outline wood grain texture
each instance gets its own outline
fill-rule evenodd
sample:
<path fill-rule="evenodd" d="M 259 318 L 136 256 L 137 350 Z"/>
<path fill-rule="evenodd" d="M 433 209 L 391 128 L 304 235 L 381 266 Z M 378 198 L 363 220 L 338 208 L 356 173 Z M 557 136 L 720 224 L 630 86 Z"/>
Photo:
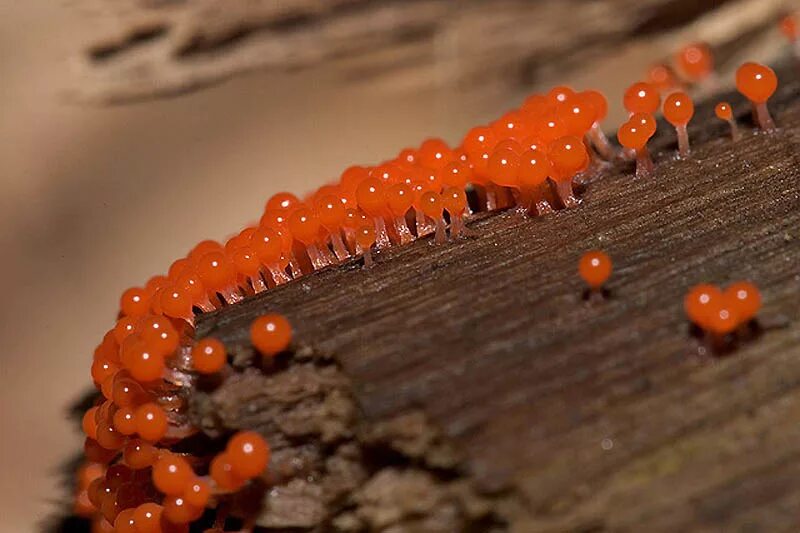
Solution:
<path fill-rule="evenodd" d="M 254 317 L 271 310 L 286 314 L 294 326 L 298 355 L 336 368 L 355 404 L 350 441 L 367 450 L 369 432 L 395 432 L 395 450 L 403 460 L 360 461 L 369 481 L 335 503 L 339 529 L 373 528 L 388 531 L 445 531 L 451 528 L 515 531 L 797 531 L 800 505 L 800 117 L 798 73 L 788 68 L 780 71 L 782 85 L 772 104 L 780 130 L 766 135 L 747 128 L 743 140 L 732 144 L 723 125 L 712 118 L 712 102 L 700 106 L 689 132 L 695 148 L 689 160 L 675 160 L 674 132 L 662 122 L 653 144 L 657 167 L 654 176 L 635 180 L 630 167 L 614 167 L 584 190 L 582 206 L 544 217 L 527 218 L 512 212 L 492 214 L 469 224 L 479 237 L 435 246 L 428 238 L 378 254 L 376 267 L 365 269 L 357 262 L 329 268 L 198 319 L 198 336 L 218 336 L 239 359 L 252 358 L 247 326 Z M 767 329 L 723 358 L 698 357 L 681 305 L 688 287 L 704 281 L 723 285 L 741 279 L 753 280 L 763 292 L 762 322 L 780 315 L 789 319 L 788 327 Z M 397 511 L 401 518 L 382 522 L 369 513 L 369 497 L 383 483 L 390 494 L 426 492 L 435 501 L 470 485 L 454 513 L 475 506 L 473 518 L 459 521 L 433 516 L 448 506 Z M 612 256 L 615 269 L 606 301 L 585 303 L 576 269 L 580 254 L 597 247 Z M 748 124 L 745 104 L 735 95 L 724 95 Z M 435 442 L 445 462 L 437 468 L 426 454 Z M 418 423 L 406 437 L 404 452 L 397 445 L 397 433 Z M 411 501 L 397 496 L 398 508 Z"/>
<path fill-rule="evenodd" d="M 382 90 L 413 91 L 433 87 L 452 86 L 481 88 L 489 81 L 513 86 L 562 82 L 566 76 L 614 54 L 627 46 L 652 46 L 655 61 L 691 40 L 704 39 L 715 47 L 722 76 L 745 55 L 751 58 L 764 58 L 764 50 L 776 51 L 781 40 L 774 26 L 779 15 L 798 0 L 548 0 L 529 2 L 522 0 L 481 1 L 423 0 L 154 0 L 72 0 L 85 14 L 88 29 L 84 47 L 74 53 L 76 77 L 71 96 L 87 102 L 114 103 L 173 95 L 211 85 L 257 69 L 291 70 L 323 64 L 334 66 L 343 77 L 355 83 L 372 83 Z"/>

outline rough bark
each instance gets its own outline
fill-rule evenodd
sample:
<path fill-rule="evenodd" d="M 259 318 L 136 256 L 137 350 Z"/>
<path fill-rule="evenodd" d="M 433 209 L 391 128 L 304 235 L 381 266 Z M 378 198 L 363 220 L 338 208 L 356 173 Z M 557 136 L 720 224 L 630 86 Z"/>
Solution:
<path fill-rule="evenodd" d="M 483 1 L 421 0 L 170 0 L 78 0 L 93 30 L 84 49 L 77 53 L 74 97 L 91 102 L 120 102 L 171 95 L 206 86 L 255 69 L 298 69 L 326 62 L 354 82 L 377 82 L 382 86 L 410 90 L 452 84 L 482 86 L 488 80 L 530 86 L 532 81 L 558 83 L 572 70 L 579 70 L 624 46 L 653 43 L 660 52 L 669 54 L 690 39 L 705 39 L 714 46 L 722 76 L 746 53 L 757 58 L 763 49 L 776 50 L 780 39 L 773 25 L 787 3 L 781 0 L 549 0 L 530 2 L 521 0 Z"/>
<path fill-rule="evenodd" d="M 277 528 L 402 531 L 796 531 L 800 489 L 800 101 L 800 78 L 794 66 L 779 71 L 782 84 L 771 105 L 781 130 L 767 134 L 752 130 L 747 104 L 734 94 L 719 97 L 732 102 L 746 131 L 740 142 L 730 141 L 726 124 L 713 118 L 713 101 L 701 105 L 689 130 L 694 149 L 689 159 L 676 160 L 674 130 L 662 122 L 651 145 L 657 165 L 653 176 L 636 180 L 629 165 L 613 166 L 582 192 L 582 206 L 535 219 L 504 211 L 470 222 L 478 237 L 435 246 L 429 238 L 379 253 L 371 270 L 356 261 L 321 271 L 198 319 L 197 335 L 219 337 L 241 367 L 256 359 L 248 338 L 249 322 L 267 310 L 285 313 L 295 328 L 294 350 L 262 371 L 249 369 L 221 386 L 193 393 L 191 414 L 211 437 L 243 427 L 261 430 L 275 447 L 272 488 L 264 499 L 259 525 Z M 755 333 L 722 357 L 700 356 L 681 306 L 688 287 L 699 282 L 723 284 L 742 279 L 753 280 L 763 292 L 764 304 Z M 584 301 L 576 267 L 580 254 L 597 247 L 613 257 L 615 270 L 604 301 Z"/>

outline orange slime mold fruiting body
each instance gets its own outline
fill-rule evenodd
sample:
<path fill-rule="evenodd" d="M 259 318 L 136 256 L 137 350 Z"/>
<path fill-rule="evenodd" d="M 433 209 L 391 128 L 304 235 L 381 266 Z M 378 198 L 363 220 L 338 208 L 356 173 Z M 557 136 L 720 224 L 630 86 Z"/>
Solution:
<path fill-rule="evenodd" d="M 675 56 L 675 62 L 680 72 L 692 83 L 703 83 L 707 85 L 706 89 L 710 90 L 713 89 L 715 84 L 713 80 L 714 62 L 713 54 L 710 48 L 706 43 L 699 42 L 697 43 L 692 43 L 682 48 Z"/>
<path fill-rule="evenodd" d="M 653 163 L 647 148 L 647 142 L 654 134 L 656 130 L 656 124 L 651 115 L 640 113 L 631 116 L 629 120 L 620 126 L 617 134 L 619 142 L 625 147 L 634 150 L 636 154 L 636 177 L 647 177 L 653 170 Z"/>
<path fill-rule="evenodd" d="M 672 124 L 676 129 L 679 148 L 679 155 L 682 159 L 689 156 L 690 148 L 687 126 L 694 113 L 694 106 L 692 100 L 687 93 L 681 91 L 677 91 L 672 93 L 665 99 L 663 107 L 663 114 L 666 120 Z"/>
<path fill-rule="evenodd" d="M 731 132 L 731 137 L 734 142 L 739 140 L 741 136 L 738 126 L 734 117 L 731 105 L 727 102 L 719 102 L 715 107 L 715 114 L 720 120 L 724 120 L 729 124 Z"/>
<path fill-rule="evenodd" d="M 767 108 L 767 101 L 776 90 L 778 82 L 777 77 L 773 70 L 767 66 L 756 63 L 749 62 L 741 65 L 738 69 L 735 77 L 737 90 L 751 101 L 757 122 L 762 130 L 770 131 L 775 129 L 775 124 Z"/>
<path fill-rule="evenodd" d="M 292 339 L 292 329 L 290 323 L 284 316 L 277 314 L 268 314 L 260 317 L 253 321 L 250 330 L 250 336 L 253 346 L 265 357 L 272 357 L 288 349 Z"/>
<path fill-rule="evenodd" d="M 579 275 L 588 286 L 593 293 L 600 293 L 611 274 L 612 270 L 612 264 L 611 260 L 607 254 L 598 250 L 594 250 L 585 253 L 580 259 L 578 267 Z"/>
<path fill-rule="evenodd" d="M 630 114 L 641 113 L 654 114 L 658 111 L 661 101 L 658 89 L 652 84 L 645 82 L 637 82 L 628 87 L 624 94 L 623 101 L 624 107 L 628 110 Z"/>

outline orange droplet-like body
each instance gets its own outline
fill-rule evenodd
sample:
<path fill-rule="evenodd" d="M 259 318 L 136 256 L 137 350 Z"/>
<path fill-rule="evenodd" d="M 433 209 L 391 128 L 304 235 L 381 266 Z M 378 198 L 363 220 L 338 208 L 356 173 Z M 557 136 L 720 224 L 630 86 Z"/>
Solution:
<path fill-rule="evenodd" d="M 195 520 L 199 519 L 203 512 L 203 508 L 199 508 L 190 504 L 182 495 L 172 495 L 165 498 L 163 502 L 163 518 L 174 524 L 187 524 Z"/>
<path fill-rule="evenodd" d="M 190 319 L 193 315 L 192 309 L 193 301 L 185 289 L 173 284 L 162 289 L 160 293 L 160 297 L 159 301 L 162 312 L 166 315 L 175 318 Z"/>
<path fill-rule="evenodd" d="M 345 215 L 345 206 L 342 202 L 341 197 L 331 194 L 320 196 L 315 202 L 315 210 L 320 223 L 330 232 L 334 232 L 341 228 Z"/>
<path fill-rule="evenodd" d="M 729 285 L 723 293 L 725 298 L 726 303 L 734 312 L 736 316 L 742 323 L 747 322 L 753 319 L 761 308 L 761 296 L 760 292 L 756 286 L 749 282 L 742 281 Z"/>
<path fill-rule="evenodd" d="M 734 309 L 722 299 L 720 300 L 714 300 L 711 305 L 706 318 L 705 329 L 719 335 L 725 335 L 734 331 L 739 324 L 739 319 Z"/>
<path fill-rule="evenodd" d="M 372 224 L 367 223 L 359 226 L 356 230 L 355 238 L 360 247 L 366 250 L 370 248 L 375 243 L 376 239 L 375 229 Z"/>
<path fill-rule="evenodd" d="M 403 217 L 411 207 L 414 199 L 414 194 L 412 189 L 407 183 L 398 183 L 389 187 L 386 192 L 386 204 L 390 212 L 396 217 Z"/>
<path fill-rule="evenodd" d="M 702 328 L 706 328 L 715 305 L 723 298 L 722 293 L 716 286 L 708 284 L 700 284 L 691 288 L 684 299 L 684 309 L 689 320 Z"/>
<path fill-rule="evenodd" d="M 156 442 L 162 439 L 166 433 L 168 428 L 168 421 L 165 413 L 163 409 L 154 403 L 146 403 L 139 406 L 135 411 L 136 431 L 142 439 L 151 442 Z"/>
<path fill-rule="evenodd" d="M 446 187 L 448 186 L 465 188 L 471 177 L 471 171 L 468 165 L 460 161 L 453 161 L 441 169 L 439 173 L 439 178 L 442 185 Z"/>
<path fill-rule="evenodd" d="M 652 66 L 647 70 L 646 81 L 656 87 L 660 91 L 665 91 L 677 86 L 678 82 L 672 70 L 668 65 L 660 63 Z"/>
<path fill-rule="evenodd" d="M 140 470 L 152 466 L 158 457 L 156 449 L 152 444 L 138 439 L 132 439 L 127 442 L 123 450 L 123 460 L 127 466 L 135 470 Z"/>
<path fill-rule="evenodd" d="M 158 490 L 164 494 L 174 496 L 182 494 L 188 485 L 194 478 L 194 474 L 191 467 L 187 461 L 180 456 L 170 453 L 165 453 L 154 463 L 152 471 L 152 479 L 153 483 Z"/>
<path fill-rule="evenodd" d="M 494 151 L 489 159 L 487 168 L 491 181 L 499 185 L 507 187 L 517 187 L 517 174 L 519 167 L 520 160 L 519 153 L 507 147 L 500 147 L 498 144 L 498 148 Z M 521 147 L 517 148 L 521 151 Z"/>
<path fill-rule="evenodd" d="M 646 121 L 647 114 L 639 115 L 635 114 L 626 122 L 619 127 L 617 134 L 618 139 L 621 145 L 627 148 L 639 150 L 645 147 L 649 139 L 654 133 L 647 120 Z"/>
<path fill-rule="evenodd" d="M 208 482 L 200 478 L 196 478 L 187 485 L 182 497 L 192 506 L 200 508 L 204 508 L 207 504 L 211 495 L 211 489 Z"/>
<path fill-rule="evenodd" d="M 478 153 L 485 151 L 491 151 L 500 140 L 492 128 L 485 126 L 480 126 L 470 129 L 462 141 L 462 148 L 467 154 Z"/>
<path fill-rule="evenodd" d="M 123 362 L 133 379 L 141 383 L 145 383 L 152 382 L 161 378 L 165 368 L 164 357 L 151 348 L 147 342 L 143 341 L 135 344 L 131 349 L 125 351 L 125 359 Z"/>
<path fill-rule="evenodd" d="M 588 153 L 584 144 L 581 138 L 572 135 L 559 138 L 552 142 L 549 146 L 548 156 L 553 167 L 557 170 L 556 174 L 558 179 L 563 179 L 570 178 L 588 165 L 589 159 Z"/>
<path fill-rule="evenodd" d="M 196 267 L 198 276 L 205 287 L 214 290 L 221 289 L 225 289 L 235 283 L 236 275 L 233 265 L 226 255 L 223 251 L 214 251 L 205 254 L 197 260 Z"/>
<path fill-rule="evenodd" d="M 198 372 L 205 374 L 212 374 L 220 371 L 225 365 L 227 361 L 227 354 L 224 345 L 218 340 L 214 338 L 208 337 L 198 341 L 192 348 L 192 366 Z"/>
<path fill-rule="evenodd" d="M 520 188 L 531 188 L 539 185 L 545 181 L 552 172 L 550 160 L 544 150 L 540 149 L 534 149 L 525 151 L 520 157 L 520 162 L 518 178 Z"/>
<path fill-rule="evenodd" d="M 248 278 L 257 278 L 259 275 L 261 264 L 260 260 L 254 248 L 249 245 L 242 245 L 229 253 L 229 257 L 236 272 Z"/>
<path fill-rule="evenodd" d="M 97 423 L 95 418 L 98 407 L 92 407 L 85 412 L 82 419 L 82 429 L 86 436 L 92 439 L 96 440 L 97 432 Z"/>
<path fill-rule="evenodd" d="M 751 101 L 755 103 L 765 103 L 772 95 L 776 90 L 778 82 L 776 74 L 770 67 L 756 63 L 749 62 L 741 65 L 737 71 L 735 77 L 737 90 Z"/>
<path fill-rule="evenodd" d="M 787 40 L 793 43 L 797 41 L 800 35 L 800 31 L 798 29 L 798 17 L 794 14 L 786 14 L 779 22 L 779 28 L 781 32 Z"/>
<path fill-rule="evenodd" d="M 131 335 L 138 332 L 139 317 L 130 317 L 126 316 L 119 319 L 116 324 L 113 330 L 113 336 L 117 343 L 121 345 L 126 338 Z"/>
<path fill-rule="evenodd" d="M 134 410 L 130 407 L 122 407 L 115 412 L 113 416 L 113 425 L 119 433 L 126 436 L 131 435 L 136 432 L 136 426 L 134 414 Z"/>
<path fill-rule="evenodd" d="M 554 87 L 549 90 L 546 96 L 549 101 L 553 104 L 562 104 L 575 95 L 575 91 L 571 88 L 567 86 L 563 85 L 559 85 Z"/>
<path fill-rule="evenodd" d="M 163 510 L 163 506 L 151 502 L 139 505 L 134 511 L 134 519 L 139 533 L 163 533 L 161 525 L 161 519 Z"/>
<path fill-rule="evenodd" d="M 143 316 L 149 312 L 150 304 L 150 294 L 145 288 L 137 287 L 133 287 L 124 291 L 120 299 L 120 310 L 124 316 L 139 317 Z"/>
<path fill-rule="evenodd" d="M 625 108 L 631 113 L 646 113 L 653 114 L 658 111 L 661 100 L 658 89 L 652 84 L 645 82 L 637 82 L 628 87 L 623 96 L 623 103 Z"/>
<path fill-rule="evenodd" d="M 264 356 L 273 356 L 287 349 L 292 339 L 292 329 L 290 323 L 283 315 L 275 314 L 268 314 L 255 319 L 251 325 L 250 330 L 250 336 L 253 346 Z"/>
<path fill-rule="evenodd" d="M 502 116 L 502 117 L 490 125 L 496 135 L 498 141 L 508 139 L 520 140 L 530 134 L 530 126 L 523 113 L 516 111 L 510 111 Z"/>
<path fill-rule="evenodd" d="M 266 227 L 259 227 L 254 233 L 251 239 L 251 243 L 260 261 L 265 265 L 272 265 L 278 262 L 281 256 L 282 251 L 283 241 L 278 233 L 273 229 Z"/>
<path fill-rule="evenodd" d="M 688 78 L 694 81 L 699 81 L 705 78 L 711 74 L 714 68 L 714 59 L 711 50 L 707 44 L 703 43 L 693 43 L 684 47 L 676 54 L 675 63 L 683 74 Z"/>
<path fill-rule="evenodd" d="M 229 460 L 232 466 L 234 475 L 243 479 L 249 479 L 260 475 L 266 468 L 269 462 L 270 454 L 270 450 L 268 445 L 264 439 L 257 433 L 250 431 L 243 431 L 234 435 L 228 443 L 226 448 Z"/>
<path fill-rule="evenodd" d="M 356 190 L 356 197 L 358 205 L 367 215 L 374 216 L 379 216 L 383 213 L 386 203 L 385 187 L 381 181 L 375 178 L 367 178 L 360 183 Z"/>
<path fill-rule="evenodd" d="M 565 125 L 569 134 L 582 137 L 589 131 L 597 119 L 597 113 L 592 104 L 592 99 L 584 97 L 584 93 L 577 93 L 556 108 L 558 116 Z"/>
<path fill-rule="evenodd" d="M 290 211 L 301 204 L 300 200 L 294 194 L 287 192 L 281 192 L 273 195 L 267 202 L 265 206 L 265 210 L 275 210 Z"/>
<path fill-rule="evenodd" d="M 733 114 L 731 106 L 728 102 L 719 102 L 715 107 L 715 114 L 718 118 L 722 120 L 729 121 L 733 119 Z"/>
<path fill-rule="evenodd" d="M 599 290 L 607 281 L 612 271 L 612 263 L 608 255 L 601 251 L 596 250 L 585 253 L 580 259 L 578 268 L 579 274 L 582 278 L 592 290 Z"/>
<path fill-rule="evenodd" d="M 458 216 L 462 214 L 467 207 L 467 198 L 463 188 L 457 187 L 449 187 L 444 189 L 441 195 L 443 208 L 452 216 Z"/>
<path fill-rule="evenodd" d="M 420 198 L 420 208 L 425 215 L 435 220 L 442 218 L 444 206 L 440 195 L 432 191 L 426 191 Z"/>
<path fill-rule="evenodd" d="M 595 112 L 595 122 L 600 122 L 607 116 L 608 108 L 608 103 L 606 97 L 599 91 L 590 89 L 579 93 L 581 97 L 591 105 Z"/>
<path fill-rule="evenodd" d="M 226 451 L 215 456 L 210 463 L 209 474 L 219 488 L 226 491 L 234 491 L 239 489 L 245 484 L 246 480 L 239 477 L 234 473 L 234 468 L 228 452 Z"/>
<path fill-rule="evenodd" d="M 313 244 L 319 236 L 320 226 L 320 222 L 314 211 L 306 207 L 299 207 L 293 211 L 289 217 L 288 226 L 291 233 L 294 238 L 306 245 Z"/>
<path fill-rule="evenodd" d="M 432 169 L 437 170 L 442 168 L 453 160 L 454 156 L 453 152 L 447 144 L 442 139 L 428 139 L 421 144 L 417 154 L 417 162 L 423 166 Z"/>
<path fill-rule="evenodd" d="M 663 114 L 666 120 L 670 122 L 673 126 L 684 126 L 690 121 L 694 113 L 694 105 L 690 96 L 686 93 L 682 91 L 677 91 L 672 93 L 665 99 L 663 107 Z"/>

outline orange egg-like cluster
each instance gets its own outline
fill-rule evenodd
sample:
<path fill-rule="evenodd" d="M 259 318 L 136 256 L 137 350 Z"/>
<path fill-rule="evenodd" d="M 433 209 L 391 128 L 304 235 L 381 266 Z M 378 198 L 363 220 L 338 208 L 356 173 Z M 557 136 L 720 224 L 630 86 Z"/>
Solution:
<path fill-rule="evenodd" d="M 296 332 L 284 315 L 272 313 L 258 317 L 250 326 L 251 351 L 228 347 L 212 335 L 196 338 L 194 317 L 231 305 L 327 267 L 360 258 L 368 268 L 376 251 L 430 236 L 439 245 L 469 233 L 468 220 L 473 213 L 512 208 L 535 217 L 580 205 L 575 185 L 583 186 L 608 163 L 628 156 L 610 143 L 600 126 L 609 109 L 601 92 L 558 86 L 546 92 L 528 96 L 519 108 L 510 110 L 496 120 L 470 129 L 457 146 L 433 137 L 374 166 L 350 166 L 334 181 L 301 198 L 284 191 L 269 197 L 259 220 L 223 241 L 203 240 L 171 264 L 165 272 L 121 293 L 117 320 L 94 350 L 90 372 L 98 397 L 82 418 L 85 463 L 78 471 L 74 505 L 75 513 L 92 519 L 95 531 L 158 533 L 186 531 L 202 515 L 235 501 L 246 484 L 255 489 L 269 484 L 270 446 L 260 434 L 243 430 L 228 438 L 213 434 L 212 451 L 196 452 L 201 430 L 187 414 L 194 387 L 205 393 L 241 372 L 277 372 L 293 354 Z M 693 103 L 667 66 L 626 90 L 623 101 L 631 116 L 616 132 L 621 145 L 636 152 L 636 176 L 647 176 L 654 168 L 646 145 L 657 129 L 654 115 L 663 101 L 663 116 L 677 127 L 682 154 L 681 132 L 692 117 Z M 757 289 L 748 284 L 735 284 L 723 292 L 706 286 L 687 295 L 687 313 L 702 329 L 722 336 L 752 319 L 761 304 Z M 763 128 L 772 123 L 765 106 L 778 82 L 770 68 L 748 62 L 737 72 L 737 88 L 752 101 Z M 580 259 L 579 272 L 593 294 L 600 294 L 613 269 L 608 256 L 596 250 Z M 701 79 L 713 64 L 700 46 L 697 59 L 688 56 L 679 60 L 684 76 Z M 717 116 L 735 126 L 729 104 L 719 103 Z"/>
<path fill-rule="evenodd" d="M 702 330 L 715 337 L 715 346 L 726 346 L 720 342 L 725 337 L 753 321 L 761 307 L 761 294 L 757 287 L 749 282 L 741 281 L 729 285 L 724 291 L 718 287 L 710 284 L 702 284 L 692 287 L 684 298 L 684 310 L 689 320 Z"/>

